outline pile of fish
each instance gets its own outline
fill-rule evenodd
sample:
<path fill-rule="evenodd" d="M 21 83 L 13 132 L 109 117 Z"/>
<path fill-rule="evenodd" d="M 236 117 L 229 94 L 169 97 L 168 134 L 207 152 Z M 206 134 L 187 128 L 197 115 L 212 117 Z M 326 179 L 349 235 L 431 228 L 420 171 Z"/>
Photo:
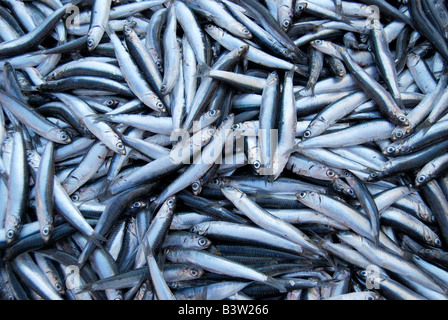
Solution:
<path fill-rule="evenodd" d="M 448 299 L 448 141 L 444 138 L 448 132 L 448 8 L 445 0 L 411 0 L 394 3 L 383 0 L 342 1 L 338 0 L 158 0 L 136 1 L 100 0 L 4 0 L 0 5 L 0 145 L 0 295 L 2 299 L 99 300 L 222 300 L 340 300 L 415 299 L 443 300 Z"/>

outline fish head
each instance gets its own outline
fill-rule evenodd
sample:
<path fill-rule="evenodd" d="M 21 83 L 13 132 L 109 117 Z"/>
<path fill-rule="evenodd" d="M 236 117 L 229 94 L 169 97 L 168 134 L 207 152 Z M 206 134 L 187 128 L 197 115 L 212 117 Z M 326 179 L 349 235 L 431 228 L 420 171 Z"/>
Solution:
<path fill-rule="evenodd" d="M 200 179 L 191 184 L 191 186 L 193 193 L 195 196 L 199 195 L 202 189 L 203 181 L 204 180 Z"/>
<path fill-rule="evenodd" d="M 296 194 L 297 200 L 300 202 L 313 209 L 319 208 L 321 204 L 321 198 L 319 194 L 315 192 L 309 191 L 300 191 L 300 192 Z"/>
<path fill-rule="evenodd" d="M 190 279 L 192 280 L 200 278 L 204 273 L 204 270 L 201 268 L 194 266 L 193 266 L 187 265 L 184 270 L 184 274 L 186 279 Z"/>
<path fill-rule="evenodd" d="M 391 138 L 392 140 L 393 141 L 404 138 L 407 134 L 409 130 L 408 127 L 404 126 L 397 126 L 392 132 Z"/>
<path fill-rule="evenodd" d="M 423 232 L 424 236 L 425 242 L 432 246 L 441 248 L 442 243 L 441 242 L 441 240 L 437 235 L 432 232 L 427 228 L 424 228 Z"/>
<path fill-rule="evenodd" d="M 186 238 L 184 243 L 187 247 L 200 250 L 209 248 L 212 244 L 210 240 L 205 237 L 198 234 L 192 234 Z"/>
<path fill-rule="evenodd" d="M 302 136 L 303 140 L 314 137 L 324 132 L 328 126 L 324 118 L 321 117 L 314 120 L 312 120 L 305 131 Z"/>
<path fill-rule="evenodd" d="M 229 185 L 225 185 L 221 187 L 221 191 L 223 194 L 228 200 L 233 201 L 241 199 L 244 195 L 244 193 L 238 189 L 233 187 Z"/>
<path fill-rule="evenodd" d="M 208 231 L 209 227 L 210 229 L 210 225 L 208 222 L 205 222 L 197 224 L 190 228 L 190 232 L 196 233 L 197 234 L 201 236 L 206 235 Z"/>

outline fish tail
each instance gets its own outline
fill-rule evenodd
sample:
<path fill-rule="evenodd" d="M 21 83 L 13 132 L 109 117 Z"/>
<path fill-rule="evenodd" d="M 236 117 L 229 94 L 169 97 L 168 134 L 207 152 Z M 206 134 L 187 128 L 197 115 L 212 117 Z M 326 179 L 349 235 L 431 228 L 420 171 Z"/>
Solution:
<path fill-rule="evenodd" d="M 111 23 L 107 23 L 106 28 L 105 26 L 105 30 L 108 35 L 115 34 L 115 32 L 111 25 L 109 24 Z"/>
<path fill-rule="evenodd" d="M 87 283 L 89 284 L 83 284 L 75 288 L 74 289 L 74 290 L 76 294 L 80 294 L 88 292 L 93 291 L 93 284 L 91 283 Z"/>
<path fill-rule="evenodd" d="M 433 119 L 425 119 L 427 120 L 423 121 L 418 128 L 420 130 L 427 130 L 434 124 L 432 120 Z"/>
<path fill-rule="evenodd" d="M 335 262 L 328 253 L 323 246 L 325 242 L 325 240 L 316 233 L 312 231 L 310 231 L 310 233 L 313 237 L 312 238 L 313 241 L 320 250 L 319 255 L 329 262 L 330 265 L 336 269 L 337 269 L 337 263 L 335 263 Z"/>
<path fill-rule="evenodd" d="M 282 293 L 288 292 L 287 291 L 286 287 L 281 280 L 276 279 L 272 277 L 268 277 L 268 279 L 265 283 L 277 289 Z"/>
<path fill-rule="evenodd" d="M 198 78 L 204 77 L 208 77 L 210 73 L 211 69 L 205 62 L 201 61 L 200 60 L 197 67 L 197 71 L 195 76 Z"/>
<path fill-rule="evenodd" d="M 154 214 L 156 210 L 157 210 L 160 205 L 159 201 L 157 200 L 159 199 L 157 199 L 153 201 L 148 208 L 148 211 L 153 214 Z"/>
<path fill-rule="evenodd" d="M 346 23 L 351 26 L 355 25 L 354 24 L 350 19 L 343 15 L 341 15 L 341 18 L 342 22 Z"/>
<path fill-rule="evenodd" d="M 89 115 L 85 116 L 94 120 L 92 121 L 95 123 L 97 123 L 102 121 L 106 121 L 110 120 L 110 116 L 106 114 L 91 114 Z"/>
<path fill-rule="evenodd" d="M 101 242 L 105 242 L 108 240 L 105 237 L 95 232 L 90 236 L 88 237 L 88 241 L 94 243 L 97 247 L 102 248 L 103 248 L 103 246 Z"/>
<path fill-rule="evenodd" d="M 97 195 L 98 200 L 103 201 L 104 201 L 112 196 L 112 194 L 110 190 L 110 187 L 114 180 L 111 180 L 105 179 L 102 183 L 100 190 L 104 190 Z"/>

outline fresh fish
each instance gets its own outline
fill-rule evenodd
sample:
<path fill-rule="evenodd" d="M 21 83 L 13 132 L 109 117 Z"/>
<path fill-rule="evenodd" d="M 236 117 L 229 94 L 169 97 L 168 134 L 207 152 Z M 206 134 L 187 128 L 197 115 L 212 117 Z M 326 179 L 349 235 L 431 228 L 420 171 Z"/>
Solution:
<path fill-rule="evenodd" d="M 0 139 L 0 300 L 264 300 L 307 300 L 447 300 L 448 191 L 447 120 L 448 7 L 444 0 L 416 0 L 394 3 L 382 0 L 264 0 L 162 0 L 158 1 L 78 0 L 2 1 L 0 8 Z M 167 310 L 178 314 L 196 307 L 187 303 L 184 309 Z"/>

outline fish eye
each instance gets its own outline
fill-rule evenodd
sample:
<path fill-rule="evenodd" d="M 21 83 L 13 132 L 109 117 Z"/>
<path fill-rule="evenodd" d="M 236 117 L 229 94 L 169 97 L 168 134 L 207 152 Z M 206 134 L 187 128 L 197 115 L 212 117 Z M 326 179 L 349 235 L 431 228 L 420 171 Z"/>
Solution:
<path fill-rule="evenodd" d="M 78 201 L 79 199 L 79 194 L 77 193 L 75 193 L 71 195 L 72 202 L 73 201 Z"/>
<path fill-rule="evenodd" d="M 353 189 L 349 188 L 348 190 L 347 188 L 347 192 L 350 196 L 354 196 L 355 194 Z"/>
<path fill-rule="evenodd" d="M 303 135 L 303 137 L 307 138 L 311 136 L 311 131 L 310 130 L 306 130 Z"/>
<path fill-rule="evenodd" d="M 211 182 L 213 183 L 211 184 L 219 185 L 220 184 L 220 180 L 218 178 L 214 178 Z"/>
<path fill-rule="evenodd" d="M 106 101 L 106 106 L 110 107 L 114 105 L 116 103 L 112 100 L 110 99 Z"/>
<path fill-rule="evenodd" d="M 253 165 L 254 169 L 255 169 L 257 170 L 261 168 L 261 165 L 260 160 L 259 162 L 258 160 L 254 162 Z"/>
<path fill-rule="evenodd" d="M 207 244 L 207 240 L 203 239 L 205 238 L 201 238 L 198 240 L 198 244 L 201 246 L 205 246 Z"/>
<path fill-rule="evenodd" d="M 200 186 L 200 183 L 196 182 L 195 181 L 192 185 L 192 189 L 195 191 L 199 190 Z"/>
<path fill-rule="evenodd" d="M 323 42 L 319 39 L 318 39 L 313 42 L 317 45 L 321 45 L 322 43 Z"/>
<path fill-rule="evenodd" d="M 211 110 L 208 112 L 208 116 L 210 117 L 214 117 L 216 114 L 216 110 Z"/>
<path fill-rule="evenodd" d="M 417 180 L 419 183 L 423 183 L 426 179 L 427 178 L 423 175 L 420 175 L 417 179 Z"/>
<path fill-rule="evenodd" d="M 297 10 L 300 11 L 304 10 L 304 5 L 300 4 L 297 6 Z"/>
<path fill-rule="evenodd" d="M 199 272 L 195 269 L 191 269 L 190 271 L 190 275 L 194 277 L 198 276 Z"/>
<path fill-rule="evenodd" d="M 326 171 L 326 175 L 329 177 L 334 177 L 335 176 L 335 172 L 334 171 L 329 169 L 329 170 Z"/>
<path fill-rule="evenodd" d="M 360 273 L 360 275 L 364 277 L 367 276 L 367 272 L 364 270 L 363 269 Z"/>
<path fill-rule="evenodd" d="M 26 154 L 28 158 L 32 157 L 34 154 L 30 149 L 29 152 L 28 150 Z"/>
<path fill-rule="evenodd" d="M 132 206 L 132 208 L 137 208 L 142 207 L 142 203 L 139 201 L 135 202 Z"/>
<path fill-rule="evenodd" d="M 157 60 L 156 65 L 158 68 L 158 69 L 162 69 L 162 64 L 159 60 L 158 62 Z"/>
<path fill-rule="evenodd" d="M 251 33 L 250 32 L 247 28 L 243 28 L 242 31 L 243 33 L 247 35 Z"/>
<path fill-rule="evenodd" d="M 45 236 L 49 235 L 49 228 L 48 227 L 44 227 L 42 230 L 42 234 Z"/>
<path fill-rule="evenodd" d="M 175 202 L 173 199 L 169 199 L 171 200 L 168 200 L 167 205 L 171 208 L 174 206 Z"/>
<path fill-rule="evenodd" d="M 190 230 L 191 232 L 196 233 L 198 229 L 198 227 L 196 226 L 194 226 L 190 228 Z"/>
<path fill-rule="evenodd" d="M 369 295 L 367 298 L 367 300 L 374 300 L 374 298 L 373 297 Z"/>
<path fill-rule="evenodd" d="M 241 125 L 239 122 L 238 124 L 234 124 L 232 125 L 232 129 L 237 130 L 235 129 L 240 129 Z"/>
<path fill-rule="evenodd" d="M 399 138 L 403 137 L 404 133 L 400 130 L 399 130 L 395 133 L 395 137 L 399 139 Z"/>
<path fill-rule="evenodd" d="M 393 154 L 395 151 L 395 147 L 391 146 L 389 146 L 386 150 L 387 153 L 389 154 Z"/>
<path fill-rule="evenodd" d="M 288 20 L 284 20 L 283 22 L 283 26 L 286 28 L 288 28 L 290 24 L 290 21 Z"/>
<path fill-rule="evenodd" d="M 159 101 L 156 103 L 156 107 L 159 109 L 163 109 L 164 107 L 163 103 Z"/>
<path fill-rule="evenodd" d="M 307 192 L 305 191 L 303 191 L 299 193 L 300 198 L 304 198 L 307 194 Z"/>
<path fill-rule="evenodd" d="M 60 139 L 63 140 L 67 140 L 69 137 L 67 133 L 63 131 L 62 130 L 59 134 Z"/>
<path fill-rule="evenodd" d="M 407 118 L 405 116 L 401 116 L 398 118 L 400 122 L 407 122 Z"/>
<path fill-rule="evenodd" d="M 15 234 L 14 230 L 11 230 L 11 229 L 7 231 L 7 237 L 8 239 L 12 239 L 13 238 Z"/>
<path fill-rule="evenodd" d="M 94 42 L 95 42 L 93 38 L 89 38 L 87 42 L 87 44 L 89 47 L 93 46 Z"/>
<path fill-rule="evenodd" d="M 123 150 L 124 149 L 124 145 L 120 142 L 119 141 L 116 145 L 116 148 L 119 150 Z"/>
<path fill-rule="evenodd" d="M 439 238 L 437 238 L 434 240 L 434 244 L 439 247 L 440 245 L 441 247 L 441 242 Z"/>

